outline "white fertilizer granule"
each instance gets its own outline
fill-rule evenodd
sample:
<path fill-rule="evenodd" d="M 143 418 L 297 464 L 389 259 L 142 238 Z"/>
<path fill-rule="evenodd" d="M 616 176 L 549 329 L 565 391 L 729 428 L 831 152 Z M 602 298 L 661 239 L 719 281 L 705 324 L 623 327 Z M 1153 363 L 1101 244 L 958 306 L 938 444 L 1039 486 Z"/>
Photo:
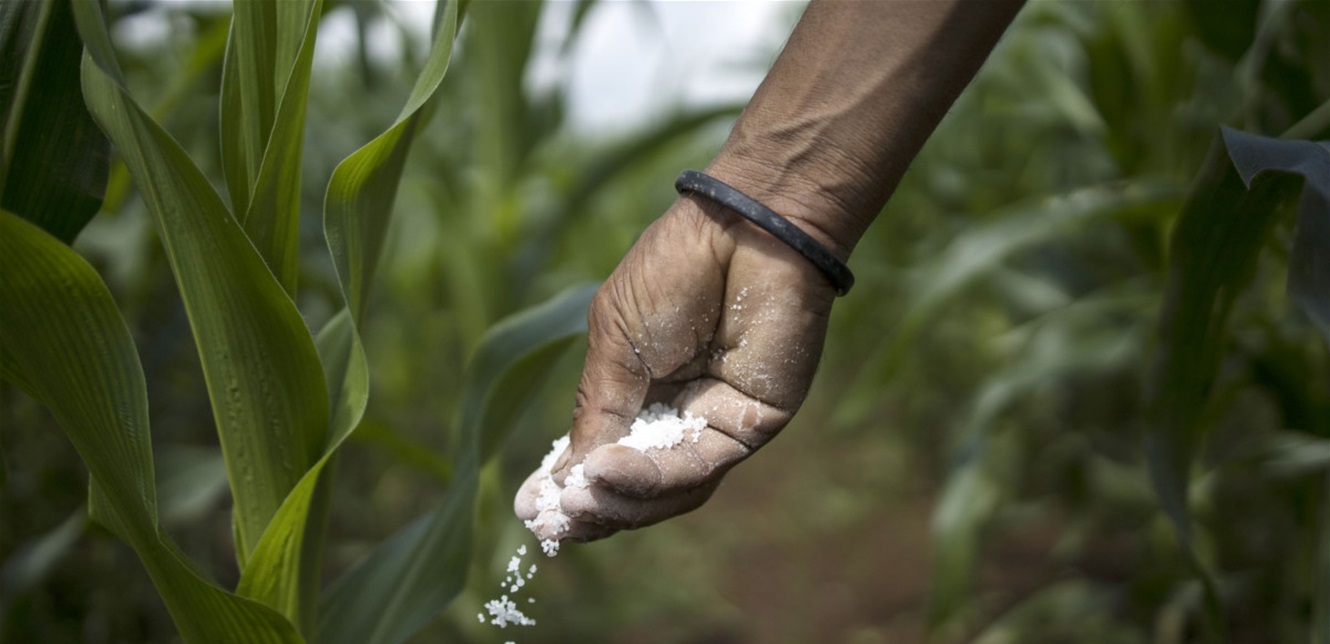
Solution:
<path fill-rule="evenodd" d="M 545 456 L 538 470 L 538 477 L 540 488 L 535 504 L 538 513 L 536 518 L 524 522 L 525 527 L 534 532 L 541 528 L 550 528 L 555 535 L 565 532 L 570 527 L 571 519 L 561 511 L 559 498 L 561 490 L 551 477 L 551 470 L 556 460 L 568 446 L 570 441 L 567 435 L 553 442 L 551 451 Z M 546 540 L 541 542 L 541 546 L 546 555 L 553 557 L 557 554 L 558 540 Z"/>
<path fill-rule="evenodd" d="M 641 412 L 630 427 L 630 434 L 619 440 L 618 444 L 644 451 L 651 449 L 669 449 L 686 440 L 696 442 L 707 425 L 706 419 L 686 412 L 681 417 L 677 409 L 657 402 Z M 565 436 L 553 442 L 551 450 L 543 459 L 537 473 L 539 488 L 535 506 L 538 513 L 535 519 L 525 521 L 524 525 L 534 532 L 542 528 L 550 528 L 549 532 L 556 535 L 565 533 L 571 525 L 571 518 L 561 510 L 560 496 L 562 489 L 552 478 L 552 468 L 559 457 L 569 446 L 570 438 Z M 490 624 L 505 628 L 509 625 L 531 626 L 537 623 L 517 607 L 516 596 L 537 573 L 537 565 L 532 563 L 525 576 L 521 573 L 522 558 L 528 551 L 522 544 L 508 563 L 506 576 L 500 588 L 508 593 L 484 604 Z M 566 487 L 585 488 L 590 486 L 583 463 L 578 463 L 571 468 L 565 482 Z M 560 543 L 558 539 L 540 540 L 540 548 L 549 558 L 557 555 Z M 486 623 L 486 613 L 477 613 L 478 621 Z M 531 605 L 535 600 L 529 597 L 526 602 Z"/>
<path fill-rule="evenodd" d="M 631 426 L 629 435 L 619 440 L 618 444 L 634 448 L 640 451 L 651 449 L 667 449 L 679 444 L 686 438 L 694 442 L 698 440 L 702 431 L 707 425 L 706 419 L 687 412 L 680 416 L 678 410 L 661 403 L 655 403 L 638 415 Z"/>
<path fill-rule="evenodd" d="M 508 573 L 501 585 L 509 594 L 504 594 L 498 599 L 490 600 L 484 604 L 484 609 L 489 615 L 489 623 L 505 629 L 509 624 L 525 626 L 535 625 L 536 621 L 526 615 L 517 607 L 516 594 L 533 579 L 537 571 L 537 566 L 533 563 L 525 575 L 521 572 L 522 558 L 527 552 L 526 545 L 521 545 L 510 559 L 507 568 Z M 479 623 L 486 623 L 486 613 L 477 613 Z M 528 603 L 534 603 L 534 598 L 528 598 Z"/>
<path fill-rule="evenodd" d="M 585 464 L 579 464 L 572 467 L 568 476 L 565 481 L 565 487 L 584 489 L 590 486 L 590 482 L 585 476 Z"/>
<path fill-rule="evenodd" d="M 686 440 L 697 442 L 707 423 L 705 418 L 686 412 L 681 415 L 678 410 L 663 403 L 655 403 L 639 413 L 630 427 L 630 434 L 618 440 L 618 444 L 642 451 L 671 448 Z M 525 526 L 534 532 L 542 529 L 547 534 L 563 535 L 571 526 L 571 518 L 562 511 L 560 500 L 562 489 L 553 479 L 551 470 L 559 457 L 570 444 L 569 436 L 565 436 L 553 442 L 551 450 L 543 459 L 537 473 L 539 489 L 535 505 L 538 514 L 535 518 L 524 522 Z M 564 482 L 567 487 L 586 489 L 590 484 L 585 473 L 585 464 L 579 463 L 571 468 Z M 540 542 L 543 553 L 551 557 L 557 555 L 559 544 L 558 539 L 547 539 Z"/>

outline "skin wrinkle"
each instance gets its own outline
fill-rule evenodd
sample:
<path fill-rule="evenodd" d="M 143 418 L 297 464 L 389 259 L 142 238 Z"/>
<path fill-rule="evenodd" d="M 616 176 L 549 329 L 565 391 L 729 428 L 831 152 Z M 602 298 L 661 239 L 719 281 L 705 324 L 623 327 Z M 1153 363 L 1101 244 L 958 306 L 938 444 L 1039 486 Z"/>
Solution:
<path fill-rule="evenodd" d="M 708 427 L 712 428 L 753 451 L 757 450 L 774 436 L 797 410 L 784 408 L 742 393 L 733 384 L 715 377 L 701 380 L 689 391 L 685 392 L 685 398 L 680 401 L 679 409 L 708 417 Z M 723 426 L 720 421 L 727 419 L 716 415 L 712 408 L 718 409 L 725 400 L 733 403 L 732 407 L 743 409 L 745 414 L 756 408 L 759 418 L 747 424 L 743 416 L 733 419 L 734 427 Z M 761 435 L 761 442 L 750 440 L 741 434 L 746 424 L 755 434 Z M 767 413 L 762 407 L 769 408 L 773 422 L 766 428 L 760 430 L 761 420 Z M 717 388 L 728 388 L 743 395 L 747 399 L 736 399 L 727 392 L 716 392 Z"/>
<path fill-rule="evenodd" d="M 653 370 L 642 354 L 643 342 L 634 336 L 633 327 L 643 329 L 643 333 L 649 333 L 649 326 L 641 323 L 645 316 L 641 315 L 642 307 L 635 295 L 640 286 L 635 284 L 633 288 L 616 285 L 616 296 L 619 301 L 626 301 L 626 306 L 618 307 L 610 307 L 612 311 L 610 315 L 618 332 L 617 337 L 621 339 L 645 372 L 645 379 L 649 382 L 653 377 Z M 636 312 L 638 319 L 635 324 L 630 324 L 625 315 L 625 311 Z"/>
<path fill-rule="evenodd" d="M 793 250 L 738 215 L 696 195 L 684 195 L 645 231 L 598 293 L 590 313 L 590 345 L 575 409 L 571 449 L 566 449 L 553 473 L 563 482 L 570 463 L 594 453 L 606 479 L 582 488 L 563 489 L 562 499 L 577 517 L 568 533 L 540 537 L 592 540 L 625 529 L 656 523 L 699 506 L 715 489 L 726 471 L 779 433 L 804 402 L 822 352 L 834 290 L 818 269 Z M 845 260 L 947 108 L 968 82 L 1021 5 L 1020 0 L 896 0 L 877 2 L 812 0 L 786 46 L 707 171 L 784 216 Z M 649 455 L 616 445 L 644 400 L 670 402 L 707 420 L 700 442 Z M 535 474 L 519 492 L 515 508 L 523 519 L 531 517 Z M 612 490 L 609 478 L 622 488 L 651 494 L 639 500 Z"/>
<path fill-rule="evenodd" d="M 743 184 L 736 186 L 763 201 L 792 203 L 797 207 L 781 214 L 818 226 L 847 255 L 898 183 L 907 166 L 960 90 L 967 84 L 1021 3 L 1013 0 L 953 1 L 899 1 L 889 20 L 862 20 L 860 3 L 813 2 L 784 50 L 795 54 L 782 55 L 744 112 L 713 167 L 742 172 Z M 826 43 L 855 43 L 862 46 L 839 47 L 834 55 L 824 55 Z M 807 203 L 813 195 L 828 203 Z M 880 54 L 885 45 L 892 55 Z"/>
<path fill-rule="evenodd" d="M 837 144 L 834 138 L 825 134 L 837 120 L 847 118 L 844 106 L 820 105 L 809 112 L 775 125 L 773 130 L 764 134 L 778 144 L 785 153 L 775 165 L 779 170 L 769 173 L 764 181 L 772 187 L 782 186 L 788 194 L 783 197 L 798 203 L 803 209 L 794 211 L 795 216 L 830 208 L 837 217 L 853 217 L 861 219 L 862 227 L 866 229 L 868 220 L 860 215 L 863 203 L 868 200 L 861 186 L 873 184 L 867 178 L 873 176 L 869 165 L 861 161 Z M 815 180 L 797 173 L 793 169 L 817 166 L 835 168 L 836 172 L 825 172 Z M 847 259 L 850 249 L 846 248 L 842 260 Z M 825 205 L 813 200 L 813 196 L 821 198 Z M 836 236 L 823 231 L 834 241 Z"/>
<path fill-rule="evenodd" d="M 667 518 L 696 508 L 708 499 L 720 482 L 716 480 L 703 485 L 688 489 L 672 495 L 653 499 L 642 499 L 621 495 L 609 489 L 597 487 L 565 490 L 562 500 L 568 513 L 575 518 L 575 524 L 589 524 L 599 527 L 610 527 L 616 529 L 634 529 L 659 522 Z M 595 516 L 595 521 L 587 520 L 587 516 Z"/>
<path fill-rule="evenodd" d="M 712 477 L 723 473 L 753 452 L 752 448 L 719 428 L 707 426 L 696 443 L 688 440 L 673 448 L 662 450 L 653 449 L 619 461 L 620 468 L 606 470 L 599 467 L 599 460 L 588 458 L 587 477 L 604 483 L 624 495 L 646 499 L 670 496 L 709 484 Z M 633 462 L 651 464 L 655 475 L 647 482 L 645 472 L 631 466 Z M 737 449 L 726 453 L 725 444 Z M 711 447 L 710 453 L 702 453 L 702 447 Z M 683 478 L 681 474 L 685 469 L 689 478 Z M 715 440 L 724 441 L 724 445 L 714 444 Z M 616 446 L 617 451 L 632 449 Z M 667 477 L 674 485 L 666 486 Z M 668 471 L 674 476 L 665 476 Z"/>

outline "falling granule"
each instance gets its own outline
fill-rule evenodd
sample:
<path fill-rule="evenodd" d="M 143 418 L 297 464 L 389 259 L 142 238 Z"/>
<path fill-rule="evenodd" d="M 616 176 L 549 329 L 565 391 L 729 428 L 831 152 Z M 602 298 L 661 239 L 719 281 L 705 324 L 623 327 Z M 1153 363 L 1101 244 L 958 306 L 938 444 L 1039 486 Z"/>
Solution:
<path fill-rule="evenodd" d="M 549 540 L 542 540 L 540 544 L 543 551 L 548 557 L 555 557 L 558 553 L 560 542 L 557 540 L 547 539 Z"/>
<path fill-rule="evenodd" d="M 705 419 L 688 412 L 682 414 L 668 405 L 656 403 L 641 412 L 631 425 L 629 435 L 619 440 L 619 444 L 643 451 L 650 449 L 670 449 L 686 439 L 696 443 L 707 424 Z M 571 518 L 562 511 L 560 496 L 562 489 L 552 478 L 553 465 L 570 444 L 570 438 L 565 436 L 553 442 L 551 450 L 543 459 L 537 472 L 540 489 L 535 502 L 537 518 L 523 522 L 527 528 L 535 532 L 542 528 L 549 528 L 549 533 L 561 535 L 571 527 Z M 489 615 L 489 624 L 505 628 L 509 625 L 533 626 L 537 623 L 516 607 L 516 594 L 533 579 L 538 569 L 534 562 L 523 576 L 522 559 L 528 552 L 524 544 L 519 546 L 507 566 L 507 574 L 500 588 L 508 591 L 499 598 L 483 604 Z M 570 469 L 564 485 L 576 488 L 586 488 L 591 485 L 586 476 L 584 464 L 578 463 Z M 557 556 L 560 544 L 559 539 L 545 539 L 540 541 L 541 550 L 549 557 Z M 478 621 L 486 623 L 486 613 L 477 613 Z M 528 596 L 527 604 L 535 604 L 535 599 Z"/>
<path fill-rule="evenodd" d="M 525 626 L 535 625 L 536 621 L 526 616 L 507 595 L 503 595 L 500 599 L 487 602 L 484 606 L 491 616 L 490 624 L 505 628 L 510 624 Z"/>
<path fill-rule="evenodd" d="M 525 544 L 519 546 L 514 556 L 510 558 L 507 568 L 508 573 L 500 587 L 506 588 L 509 594 L 505 594 L 484 604 L 484 608 L 489 616 L 489 623 L 504 629 L 509 625 L 531 626 L 536 624 L 535 620 L 524 614 L 517 606 L 516 595 L 535 575 L 536 567 L 533 563 L 524 579 L 522 572 L 522 558 L 527 552 Z M 486 612 L 476 614 L 480 623 L 486 623 Z M 534 603 L 534 598 L 527 598 L 528 605 Z"/>

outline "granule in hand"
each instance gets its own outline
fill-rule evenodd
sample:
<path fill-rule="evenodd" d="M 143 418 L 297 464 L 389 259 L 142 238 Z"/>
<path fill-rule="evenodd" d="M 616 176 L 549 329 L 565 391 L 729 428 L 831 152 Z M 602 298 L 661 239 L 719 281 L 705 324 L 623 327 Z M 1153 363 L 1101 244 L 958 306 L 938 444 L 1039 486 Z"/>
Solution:
<path fill-rule="evenodd" d="M 678 410 L 662 403 L 655 403 L 638 415 L 630 427 L 630 434 L 619 440 L 618 444 L 630 447 L 644 452 L 650 449 L 667 449 L 677 445 L 686 439 L 696 442 L 707 425 L 706 419 L 685 411 L 681 416 Z"/>
<path fill-rule="evenodd" d="M 697 442 L 707 423 L 706 419 L 688 412 L 681 413 L 676 409 L 662 403 L 655 403 L 640 412 L 631 425 L 629 434 L 619 440 L 618 444 L 645 452 L 654 449 L 671 449 L 686 440 Z M 569 447 L 570 438 L 565 436 L 553 442 L 550 452 L 544 457 L 536 474 L 539 487 L 534 504 L 537 514 L 536 518 L 525 521 L 524 525 L 539 537 L 548 537 L 541 540 L 542 551 L 551 558 L 557 554 L 560 538 L 567 533 L 572 524 L 572 518 L 563 512 L 560 499 L 563 488 L 553 478 L 551 469 L 561 454 Z M 565 488 L 586 489 L 592 484 L 586 475 L 584 462 L 573 465 L 564 481 Z"/>
<path fill-rule="evenodd" d="M 565 481 L 565 488 L 575 488 L 584 489 L 590 486 L 590 482 L 585 475 L 585 464 L 579 464 L 572 467 Z"/>

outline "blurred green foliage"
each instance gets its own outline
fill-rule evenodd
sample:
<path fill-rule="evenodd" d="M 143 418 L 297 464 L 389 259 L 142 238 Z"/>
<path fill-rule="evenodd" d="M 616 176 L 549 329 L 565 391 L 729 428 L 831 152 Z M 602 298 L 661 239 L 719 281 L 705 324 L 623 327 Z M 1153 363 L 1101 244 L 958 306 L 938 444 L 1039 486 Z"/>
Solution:
<path fill-rule="evenodd" d="M 543 566 L 533 590 L 538 627 L 515 634 L 519 641 L 1188 642 L 1206 634 L 1202 587 L 1153 491 L 1143 450 L 1159 320 L 1169 277 L 1171 232 L 1221 123 L 1268 136 L 1330 137 L 1330 4 L 1319 0 L 1208 2 L 1031 2 L 928 144 L 851 262 L 859 278 L 854 295 L 838 302 L 815 390 L 785 436 L 735 472 L 708 506 L 685 518 L 565 552 Z M 561 86 L 536 94 L 525 84 L 542 7 L 535 2 L 472 2 L 431 122 L 408 159 L 369 314 L 362 328 L 374 393 L 361 426 L 336 462 L 325 578 L 334 579 L 386 537 L 437 505 L 454 479 L 465 361 L 494 322 L 578 282 L 606 276 L 642 228 L 670 204 L 675 172 L 704 165 L 738 108 L 677 111 L 633 133 L 596 138 L 566 127 Z M 1207 433 L 1188 491 L 1194 556 L 1212 576 L 1230 642 L 1330 642 L 1330 349 L 1284 293 L 1294 221 L 1290 208 L 1276 217 L 1231 308 L 1216 374 L 1199 413 Z M 0 436 L 6 475 L 0 497 L 0 641 L 171 641 L 176 631 L 132 552 L 98 528 L 81 532 L 87 474 L 48 413 L 8 384 L 0 388 Z M 225 588 L 237 582 L 225 488 L 189 458 L 216 442 L 198 358 L 161 246 L 123 168 L 112 166 L 106 204 L 75 244 L 109 284 L 138 344 L 147 380 L 160 478 L 199 492 L 161 505 L 166 531 Z M 300 309 L 317 329 L 341 306 L 339 288 L 316 221 L 334 164 L 392 121 L 422 62 L 410 46 L 390 65 L 367 54 L 364 39 L 343 68 L 316 68 L 311 83 L 301 221 Z M 172 26 L 165 38 L 119 48 L 128 86 L 221 188 L 216 98 L 228 17 L 207 5 L 114 4 L 122 30 L 150 11 Z M 518 418 L 497 462 L 479 474 L 479 527 L 468 589 L 414 641 L 495 641 L 514 636 L 475 623 L 510 553 L 527 536 L 509 510 L 512 492 L 567 423 L 581 356 L 561 360 L 532 412 Z M 399 28 L 381 3 L 328 3 L 324 19 L 351 16 L 363 28 Z M 563 37 L 575 44 L 580 20 Z"/>

